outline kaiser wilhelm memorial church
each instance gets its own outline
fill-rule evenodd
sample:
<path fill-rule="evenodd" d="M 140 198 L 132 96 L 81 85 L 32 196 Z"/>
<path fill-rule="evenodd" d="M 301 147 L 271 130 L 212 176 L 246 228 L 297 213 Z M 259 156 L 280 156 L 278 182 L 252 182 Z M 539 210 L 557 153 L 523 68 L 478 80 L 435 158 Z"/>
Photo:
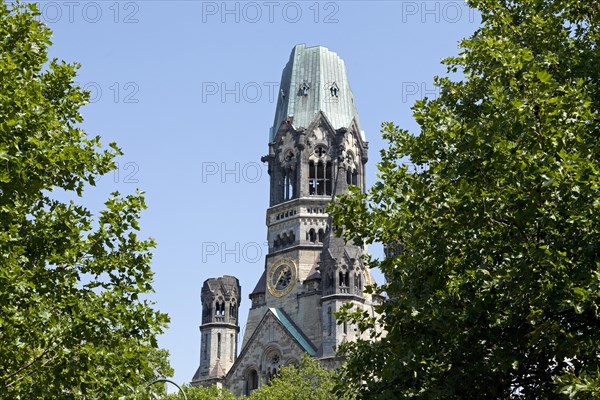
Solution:
<path fill-rule="evenodd" d="M 298 363 L 304 354 L 310 355 L 326 367 L 338 367 L 342 360 L 336 356 L 335 348 L 344 342 L 355 340 L 359 334 L 354 327 L 336 323 L 334 312 L 350 302 L 353 308 L 374 314 L 374 306 L 382 301 L 381 297 L 363 293 L 364 286 L 373 281 L 368 268 L 361 257 L 365 250 L 334 235 L 326 208 L 336 195 L 344 193 L 351 184 L 365 191 L 365 167 L 368 157 L 368 144 L 361 130 L 344 62 L 337 54 L 321 46 L 296 45 L 282 74 L 274 121 L 269 135 L 267 155 L 261 159 L 267 163 L 270 180 L 270 202 L 266 212 L 268 249 L 263 270 L 256 272 L 257 283 L 249 295 L 251 304 L 241 345 L 238 341 L 241 289 L 238 279 L 229 275 L 205 280 L 201 292 L 202 315 L 200 328 L 201 338 L 200 364 L 192 380 L 193 385 L 228 387 L 237 396 L 246 394 L 267 383 L 282 366 Z"/>

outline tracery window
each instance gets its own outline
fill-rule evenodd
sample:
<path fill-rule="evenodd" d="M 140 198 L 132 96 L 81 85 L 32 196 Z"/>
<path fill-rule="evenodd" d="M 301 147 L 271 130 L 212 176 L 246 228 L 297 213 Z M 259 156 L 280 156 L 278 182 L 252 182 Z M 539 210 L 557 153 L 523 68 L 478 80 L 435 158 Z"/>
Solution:
<path fill-rule="evenodd" d="M 331 195 L 332 191 L 332 164 L 330 161 L 324 162 L 320 159 L 318 162 L 310 161 L 309 164 L 309 195 Z"/>

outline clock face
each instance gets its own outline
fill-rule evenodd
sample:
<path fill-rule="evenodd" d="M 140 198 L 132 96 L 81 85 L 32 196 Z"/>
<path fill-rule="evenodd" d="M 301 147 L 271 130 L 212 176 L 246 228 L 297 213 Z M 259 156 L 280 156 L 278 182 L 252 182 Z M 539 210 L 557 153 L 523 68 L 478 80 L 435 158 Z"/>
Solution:
<path fill-rule="evenodd" d="M 269 292 L 276 297 L 281 297 L 287 295 L 294 287 L 296 279 L 296 269 L 293 261 L 286 259 L 282 259 L 275 262 L 270 268 L 268 272 L 267 281 Z"/>

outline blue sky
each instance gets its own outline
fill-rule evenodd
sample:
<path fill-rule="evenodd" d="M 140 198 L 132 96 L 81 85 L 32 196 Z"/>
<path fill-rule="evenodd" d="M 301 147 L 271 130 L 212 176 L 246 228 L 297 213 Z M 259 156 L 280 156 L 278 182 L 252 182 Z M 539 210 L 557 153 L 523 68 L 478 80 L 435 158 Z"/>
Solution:
<path fill-rule="evenodd" d="M 379 150 L 385 146 L 379 131 L 381 123 L 388 120 L 417 133 L 410 109 L 416 99 L 437 96 L 432 77 L 446 73 L 439 60 L 459 53 L 457 42 L 477 29 L 480 18 L 461 1 L 182 1 L 41 1 L 42 18 L 54 32 L 50 56 L 81 63 L 78 82 L 91 91 L 92 102 L 83 109 L 87 134 L 101 136 L 105 144 L 114 140 L 126 153 L 118 159 L 119 170 L 102 178 L 98 187 L 86 192 L 82 202 L 97 211 L 110 192 L 132 193 L 138 188 L 145 191 L 149 208 L 141 218 L 142 233 L 157 240 L 153 264 L 157 307 L 171 316 L 171 326 L 158 343 L 170 351 L 177 383 L 189 382 L 199 363 L 200 290 L 204 279 L 225 274 L 238 276 L 242 286 L 241 325 L 243 329 L 249 304 L 248 295 L 263 271 L 266 249 L 265 211 L 268 205 L 268 173 L 259 158 L 268 153 L 268 133 L 274 119 L 275 101 L 282 70 L 295 44 L 322 45 L 338 53 L 345 61 L 361 125 L 369 142 L 368 185 L 375 183 Z M 381 246 L 373 245 L 368 250 L 381 257 Z M 381 274 L 373 273 L 380 283 Z"/>

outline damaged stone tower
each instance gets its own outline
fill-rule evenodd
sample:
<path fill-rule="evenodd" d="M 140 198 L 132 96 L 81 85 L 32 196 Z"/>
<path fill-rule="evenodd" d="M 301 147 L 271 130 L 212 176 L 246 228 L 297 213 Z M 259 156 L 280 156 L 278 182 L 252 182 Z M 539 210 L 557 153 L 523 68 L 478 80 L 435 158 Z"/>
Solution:
<path fill-rule="evenodd" d="M 296 45 L 282 74 L 274 122 L 269 134 L 268 143 L 269 153 L 261 159 L 267 163 L 270 177 L 270 203 L 266 213 L 267 236 L 269 247 L 263 269 L 257 272 L 257 284 L 250 294 L 251 305 L 239 356 L 233 349 L 237 349 L 237 314 L 230 309 L 239 304 L 239 287 L 235 278 L 229 276 L 207 280 L 202 290 L 203 311 L 201 361 L 192 383 L 206 385 L 219 382 L 238 395 L 247 394 L 268 381 L 284 365 L 298 363 L 304 353 L 321 360 L 322 365 L 334 367 L 340 363 L 334 351 L 337 345 L 359 337 L 355 327 L 336 323 L 334 313 L 350 302 L 353 308 L 374 313 L 373 307 L 382 299 L 363 292 L 364 286 L 372 282 L 371 273 L 361 257 L 365 249 L 334 236 L 326 208 L 335 195 L 345 193 L 351 184 L 364 191 L 368 144 L 361 130 L 344 62 L 337 54 L 322 46 L 310 47 Z"/>

